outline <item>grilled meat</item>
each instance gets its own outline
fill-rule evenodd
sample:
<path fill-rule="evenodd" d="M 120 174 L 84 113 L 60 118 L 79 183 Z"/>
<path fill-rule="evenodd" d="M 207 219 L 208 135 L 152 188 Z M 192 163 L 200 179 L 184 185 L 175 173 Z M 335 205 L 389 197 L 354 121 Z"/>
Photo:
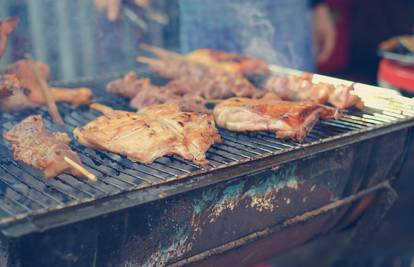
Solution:
<path fill-rule="evenodd" d="M 74 134 L 78 141 L 85 146 L 121 154 L 126 156 L 133 161 L 137 161 L 148 164 L 161 157 L 167 155 L 179 155 L 185 159 L 201 165 L 208 164 L 205 153 L 209 148 L 213 144 L 221 141 L 219 134 L 215 126 L 212 115 L 182 112 L 177 104 L 169 104 L 150 106 L 142 109 L 137 113 L 113 110 L 107 107 L 92 103 L 91 107 L 101 111 L 105 114 L 97 118 L 81 128 L 75 128 Z"/>
<path fill-rule="evenodd" d="M 0 58 L 4 53 L 6 49 L 7 45 L 7 42 L 10 34 L 18 24 L 19 20 L 17 17 L 12 17 L 2 20 L 0 20 Z"/>
<path fill-rule="evenodd" d="M 203 76 L 213 71 L 207 66 L 199 63 L 181 59 L 164 59 L 142 58 L 137 59 L 144 63 L 148 64 L 152 72 L 157 73 L 159 76 L 170 79 L 176 79 L 182 77 L 191 77 L 196 80 L 202 80 Z"/>
<path fill-rule="evenodd" d="M 268 64 L 264 61 L 260 59 L 237 53 L 228 52 L 219 50 L 207 49 L 199 49 L 184 55 L 179 54 L 154 46 L 144 44 L 140 47 L 153 53 L 161 59 L 166 60 L 175 60 L 179 59 L 192 62 L 199 63 L 212 69 L 241 75 L 248 74 L 255 74 L 268 75 L 270 72 Z"/>
<path fill-rule="evenodd" d="M 14 74 L 20 81 L 21 86 L 29 90 L 30 92 L 27 96 L 33 106 L 45 105 L 45 100 L 41 88 L 31 65 L 33 63 L 29 60 L 20 60 L 8 66 L 6 72 L 9 74 Z M 50 91 L 57 102 L 64 102 L 75 105 L 86 105 L 91 103 L 92 93 L 89 88 L 72 88 L 74 89 L 64 88 L 50 87 Z M 37 60 L 35 63 L 43 79 L 48 81 L 50 78 L 50 70 L 48 65 Z M 16 106 L 16 110 L 21 107 Z"/>
<path fill-rule="evenodd" d="M 151 83 L 150 79 L 146 78 L 141 78 L 139 79 L 136 74 L 136 73 L 132 71 L 124 75 L 121 79 L 117 79 L 108 83 L 106 87 L 106 90 L 111 93 L 115 93 L 124 96 L 128 98 L 132 98 L 139 92 L 145 88 L 148 87 L 152 86 Z"/>
<path fill-rule="evenodd" d="M 129 97 L 133 96 L 129 106 L 140 109 L 149 105 L 169 103 L 177 103 L 183 111 L 204 112 L 209 112 L 206 108 L 206 103 L 212 100 L 229 98 L 235 96 L 258 97 L 262 96 L 266 91 L 257 89 L 249 82 L 240 76 L 231 74 L 213 75 L 206 74 L 203 78 L 198 79 L 190 76 L 186 76 L 170 81 L 167 85 L 162 87 L 153 85 L 148 78 L 139 79 L 135 73 L 131 72 L 126 74 L 123 78 L 110 82 L 107 86 L 107 91 Z"/>
<path fill-rule="evenodd" d="M 239 74 L 257 74 L 268 75 L 270 72 L 268 65 L 265 61 L 252 57 L 240 54 L 210 49 L 198 49 L 186 55 L 186 58 L 192 61 L 201 63 L 210 66 L 214 68 L 218 68 L 224 70 L 228 72 Z"/>
<path fill-rule="evenodd" d="M 260 99 L 236 98 L 228 99 L 215 106 L 214 111 L 215 121 L 219 126 L 229 130 L 238 132 L 245 131 L 274 131 L 279 139 L 290 139 L 302 141 L 313 127 L 320 117 L 325 119 L 337 117 L 338 115 L 336 109 L 322 106 L 313 102 L 290 102 L 278 100 L 270 96 Z"/>
<path fill-rule="evenodd" d="M 297 101 L 310 100 L 320 104 L 329 103 L 338 108 L 345 109 L 352 107 L 363 108 L 363 102 L 358 96 L 353 93 L 354 91 L 353 85 L 348 86 L 344 85 L 334 85 L 326 83 L 313 83 L 311 74 L 306 73 L 300 76 L 294 76 L 296 75 L 289 76 L 273 77 L 267 80 L 265 87 L 268 91 L 275 93 L 285 100 Z"/>
<path fill-rule="evenodd" d="M 13 156 L 15 160 L 21 161 L 43 171 L 44 176 L 48 178 L 52 178 L 62 173 L 68 173 L 80 177 L 84 176 L 79 171 L 75 169 L 64 160 L 64 156 L 68 158 L 80 165 L 80 160 L 78 155 L 69 148 L 70 138 L 66 133 L 52 133 L 47 130 L 43 122 L 42 116 L 38 115 L 33 115 L 23 120 L 23 121 L 16 125 L 9 131 L 3 134 L 5 140 L 9 141 L 12 145 Z"/>
<path fill-rule="evenodd" d="M 181 63 L 181 60 L 170 60 L 168 61 L 161 61 L 160 65 L 150 65 L 153 71 L 161 75 L 165 74 L 165 68 L 168 68 L 168 72 L 173 75 L 168 78 L 174 78 L 186 83 L 191 84 L 194 89 L 198 91 L 200 95 L 207 99 L 225 99 L 233 96 L 248 97 L 255 97 L 261 94 L 262 91 L 254 87 L 247 79 L 240 75 L 224 72 L 218 72 L 212 69 L 202 66 L 200 69 L 200 64 L 192 62 Z"/>
<path fill-rule="evenodd" d="M 152 105 L 171 103 L 175 103 L 179 105 L 182 111 L 197 112 L 205 113 L 209 112 L 205 105 L 206 105 L 206 101 L 197 95 L 186 85 L 183 86 L 171 83 L 167 84 L 167 86 L 162 87 L 151 84 L 150 80 L 146 78 L 139 79 L 134 72 L 131 72 L 126 74 L 123 78 L 110 82 L 107 86 L 107 91 L 110 92 L 119 94 L 129 98 L 132 98 L 130 102 L 131 107 L 139 109 Z"/>
<path fill-rule="evenodd" d="M 36 106 L 31 102 L 29 98 L 30 90 L 26 89 L 21 86 L 20 82 L 16 76 L 7 74 L 5 75 L 0 75 L 0 111 L 6 111 L 19 110 Z"/>

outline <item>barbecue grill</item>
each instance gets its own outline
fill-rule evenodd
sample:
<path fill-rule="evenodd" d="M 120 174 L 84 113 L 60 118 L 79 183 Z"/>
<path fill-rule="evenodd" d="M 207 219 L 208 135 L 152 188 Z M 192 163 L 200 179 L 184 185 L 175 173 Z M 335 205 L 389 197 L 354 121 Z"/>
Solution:
<path fill-rule="evenodd" d="M 149 165 L 136 163 L 116 154 L 86 148 L 75 142 L 70 145 L 79 154 L 84 165 L 99 178 L 96 183 L 63 174 L 54 179 L 46 180 L 41 176 L 41 172 L 13 159 L 6 143 L 0 140 L 0 266 L 161 266 L 166 265 L 227 266 L 231 264 L 246 266 L 299 245 L 320 235 L 342 228 L 357 219 L 385 191 L 390 189 L 389 181 L 397 176 L 409 144 L 414 123 L 414 101 L 384 89 L 357 84 L 355 89 L 368 106 L 364 111 L 351 110 L 340 120 L 320 121 L 302 143 L 278 140 L 270 133 L 235 133 L 220 129 L 224 143 L 215 145 L 206 153 L 210 165 L 199 166 L 175 156 L 162 158 Z M 59 104 L 68 131 L 85 124 L 100 114 L 96 111 Z M 109 77 L 78 82 L 64 86 L 87 85 L 94 89 L 98 102 L 120 109 L 127 109 L 127 100 L 105 94 L 102 89 Z M 0 114 L 0 124 L 4 132 L 30 114 L 43 114 L 47 127 L 56 131 L 45 107 L 17 113 Z M 336 81 L 319 75 L 318 79 Z"/>

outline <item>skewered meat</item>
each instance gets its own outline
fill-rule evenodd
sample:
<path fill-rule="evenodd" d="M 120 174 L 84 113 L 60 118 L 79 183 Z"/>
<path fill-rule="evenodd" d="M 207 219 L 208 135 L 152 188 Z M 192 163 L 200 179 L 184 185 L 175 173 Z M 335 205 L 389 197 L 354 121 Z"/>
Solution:
<path fill-rule="evenodd" d="M 166 60 L 175 60 L 179 59 L 187 61 L 196 62 L 213 69 L 241 75 L 246 74 L 257 74 L 268 75 L 270 71 L 267 63 L 260 59 L 241 54 L 211 49 L 201 49 L 195 50 L 190 53 L 183 55 L 150 45 L 142 44 L 141 47 L 142 48 L 153 53 L 161 59 Z"/>
<path fill-rule="evenodd" d="M 210 49 L 200 49 L 192 52 L 186 55 L 186 58 L 193 61 L 198 62 L 214 67 L 219 68 L 232 73 L 243 74 L 257 74 L 268 75 L 270 72 L 268 65 L 265 61 L 256 58 L 241 54 L 222 51 Z"/>
<path fill-rule="evenodd" d="M 202 96 L 207 99 L 222 99 L 234 96 L 252 97 L 261 93 L 249 81 L 242 76 L 236 74 L 215 70 L 197 62 L 188 61 L 180 59 L 170 59 L 166 60 L 150 59 L 145 59 L 146 63 L 148 63 L 152 71 L 165 78 L 178 79 L 181 84 L 187 83 Z"/>
<path fill-rule="evenodd" d="M 278 100 L 271 97 L 267 97 L 260 99 L 236 98 L 227 99 L 214 107 L 214 115 L 216 122 L 219 126 L 232 131 L 275 131 L 277 138 L 302 141 L 313 127 L 320 117 L 325 119 L 337 117 L 339 115 L 336 109 L 322 106 L 313 102 L 290 102 Z"/>
<path fill-rule="evenodd" d="M 77 176 L 82 177 L 83 175 L 64 160 L 65 156 L 80 165 L 80 160 L 78 155 L 69 148 L 70 138 L 66 133 L 50 133 L 45 127 L 43 121 L 42 116 L 38 115 L 32 115 L 13 127 L 11 130 L 3 134 L 5 140 L 9 141 L 12 145 L 13 156 L 15 160 L 21 161 L 43 171 L 44 176 L 48 178 L 52 178 L 62 173 L 68 173 Z"/>
<path fill-rule="evenodd" d="M 296 75 L 289 76 L 273 77 L 267 80 L 265 87 L 267 90 L 275 93 L 285 100 L 297 101 L 304 100 L 310 100 L 320 104 L 329 103 L 338 108 L 345 109 L 352 107 L 363 108 L 363 102 L 358 96 L 353 93 L 354 91 L 353 85 L 348 86 L 344 85 L 334 85 L 326 83 L 313 83 L 311 74 L 306 73 L 300 76 L 294 76 Z"/>
<path fill-rule="evenodd" d="M 136 73 L 132 71 L 124 75 L 121 79 L 117 79 L 108 83 L 105 89 L 109 92 L 118 94 L 124 96 L 128 98 L 132 98 L 139 92 L 145 88 L 151 86 L 151 82 L 148 78 L 144 78 L 138 79 Z"/>
<path fill-rule="evenodd" d="M 240 75 L 223 71 L 218 71 L 199 63 L 180 59 L 171 59 L 165 60 L 141 58 L 143 62 L 148 63 L 152 71 L 163 77 L 181 80 L 181 84 L 186 83 L 190 84 L 193 89 L 199 92 L 199 95 L 208 100 L 213 99 L 223 99 L 234 96 L 249 97 L 259 97 L 264 94 L 263 90 L 259 90 L 252 85 L 247 79 Z"/>
<path fill-rule="evenodd" d="M 188 111 L 205 113 L 209 112 L 205 105 L 206 105 L 206 101 L 199 96 L 194 94 L 188 86 L 184 87 L 173 84 L 167 84 L 167 86 L 161 87 L 151 84 L 150 80 L 147 78 L 138 79 L 137 75 L 133 72 L 131 72 L 126 74 L 123 78 L 110 82 L 107 86 L 107 91 L 109 92 L 116 93 L 131 98 L 130 105 L 131 107 L 139 109 L 151 105 L 170 103 L 175 103 L 179 105 L 182 111 Z"/>
<path fill-rule="evenodd" d="M 20 60 L 8 66 L 6 71 L 7 73 L 16 75 L 20 81 L 22 88 L 27 88 L 30 92 L 27 96 L 33 106 L 45 105 L 45 100 L 41 88 L 31 65 L 33 63 L 29 60 Z M 72 88 L 74 89 L 64 88 L 50 87 L 50 91 L 57 102 L 66 102 L 75 105 L 86 105 L 91 103 L 92 93 L 89 88 Z M 37 61 L 34 63 L 39 70 L 41 77 L 45 80 L 50 80 L 50 70 L 48 64 Z M 18 105 L 15 109 L 19 109 Z"/>
<path fill-rule="evenodd" d="M 205 153 L 209 148 L 213 144 L 221 141 L 219 134 L 215 126 L 213 118 L 211 115 L 186 112 L 181 112 L 179 106 L 175 104 L 169 104 L 150 106 L 142 109 L 137 113 L 113 110 L 108 107 L 92 104 L 91 107 L 99 110 L 105 114 L 97 118 L 81 128 L 75 128 L 74 134 L 78 141 L 85 146 L 109 151 L 127 156 L 131 160 L 148 164 L 160 157 L 167 155 L 179 155 L 185 159 L 201 165 L 208 164 Z"/>
<path fill-rule="evenodd" d="M 7 42 L 10 34 L 14 29 L 17 25 L 19 21 L 18 17 L 13 17 L 2 20 L 0 20 L 0 58 L 4 53 L 6 49 L 7 45 Z"/>
<path fill-rule="evenodd" d="M 152 71 L 162 77 L 170 79 L 176 79 L 182 77 L 191 77 L 196 80 L 202 79 L 204 75 L 206 75 L 212 72 L 211 68 L 205 65 L 199 63 L 181 59 L 157 59 L 151 58 L 139 57 L 137 61 L 148 64 L 151 70 Z"/>

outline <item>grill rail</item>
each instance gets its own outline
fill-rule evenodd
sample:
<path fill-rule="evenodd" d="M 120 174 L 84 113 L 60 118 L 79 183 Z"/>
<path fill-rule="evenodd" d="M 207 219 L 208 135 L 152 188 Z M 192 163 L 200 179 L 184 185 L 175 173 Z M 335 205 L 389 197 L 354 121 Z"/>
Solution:
<path fill-rule="evenodd" d="M 47 180 L 41 176 L 41 172 L 13 159 L 7 144 L 0 140 L 0 229 L 4 235 L 15 236 L 41 230 L 107 213 L 168 196 L 235 177 L 239 175 L 257 171 L 266 166 L 276 166 L 280 163 L 304 157 L 409 127 L 414 126 L 414 101 L 383 89 L 375 88 L 375 96 L 369 90 L 357 90 L 367 105 L 366 111 L 351 110 L 340 120 L 320 121 L 302 143 L 277 140 L 272 133 L 263 132 L 253 133 L 236 133 L 219 129 L 225 143 L 213 145 L 207 153 L 207 158 L 210 163 L 206 166 L 199 166 L 175 156 L 158 159 L 154 163 L 147 165 L 132 162 L 122 156 L 112 153 L 86 148 L 73 141 L 70 146 L 79 154 L 84 165 L 99 178 L 94 182 L 63 174 L 53 179 Z M 72 132 L 75 127 L 82 126 L 101 114 L 87 108 L 74 108 L 65 104 L 59 104 L 68 131 Z M 4 132 L 27 116 L 34 113 L 44 115 L 46 126 L 52 130 L 56 130 L 46 109 L 44 107 L 13 114 L 8 113 L 0 114 L 0 124 Z M 117 109 L 127 109 L 127 100 L 120 98 L 109 98 L 104 96 L 97 101 L 108 104 Z M 104 203 L 113 203 L 110 205 L 100 205 Z"/>

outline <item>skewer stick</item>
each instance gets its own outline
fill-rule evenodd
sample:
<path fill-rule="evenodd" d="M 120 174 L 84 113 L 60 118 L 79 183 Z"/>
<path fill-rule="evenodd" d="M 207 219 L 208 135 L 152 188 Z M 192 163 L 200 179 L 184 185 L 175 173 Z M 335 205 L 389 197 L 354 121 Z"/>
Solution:
<path fill-rule="evenodd" d="M 153 65 L 162 64 L 162 60 L 158 59 L 150 58 L 148 57 L 138 56 L 136 59 L 138 62 L 143 63 L 150 65 Z"/>
<path fill-rule="evenodd" d="M 161 58 L 177 58 L 179 59 L 184 57 L 184 56 L 178 53 L 177 53 L 163 49 L 159 47 L 153 46 L 148 44 L 142 43 L 141 45 L 140 43 L 140 48 L 147 51 L 151 52 Z"/>
<path fill-rule="evenodd" d="M 72 167 L 78 171 L 88 179 L 92 181 L 96 181 L 97 179 L 95 175 L 91 173 L 82 166 L 77 163 L 71 159 L 65 156 L 64 158 L 65 162 L 69 164 Z"/>
<path fill-rule="evenodd" d="M 104 114 L 108 114 L 113 112 L 114 110 L 112 108 L 102 104 L 96 103 L 92 103 L 89 107 L 89 108 L 100 112 Z"/>
<path fill-rule="evenodd" d="M 50 93 L 48 85 L 44 79 L 41 76 L 35 62 L 33 61 L 31 57 L 29 57 L 29 58 L 31 65 L 33 71 L 39 84 L 48 107 L 49 112 L 51 115 L 54 122 L 60 125 L 64 125 L 64 122 L 58 110 L 53 94 Z"/>

